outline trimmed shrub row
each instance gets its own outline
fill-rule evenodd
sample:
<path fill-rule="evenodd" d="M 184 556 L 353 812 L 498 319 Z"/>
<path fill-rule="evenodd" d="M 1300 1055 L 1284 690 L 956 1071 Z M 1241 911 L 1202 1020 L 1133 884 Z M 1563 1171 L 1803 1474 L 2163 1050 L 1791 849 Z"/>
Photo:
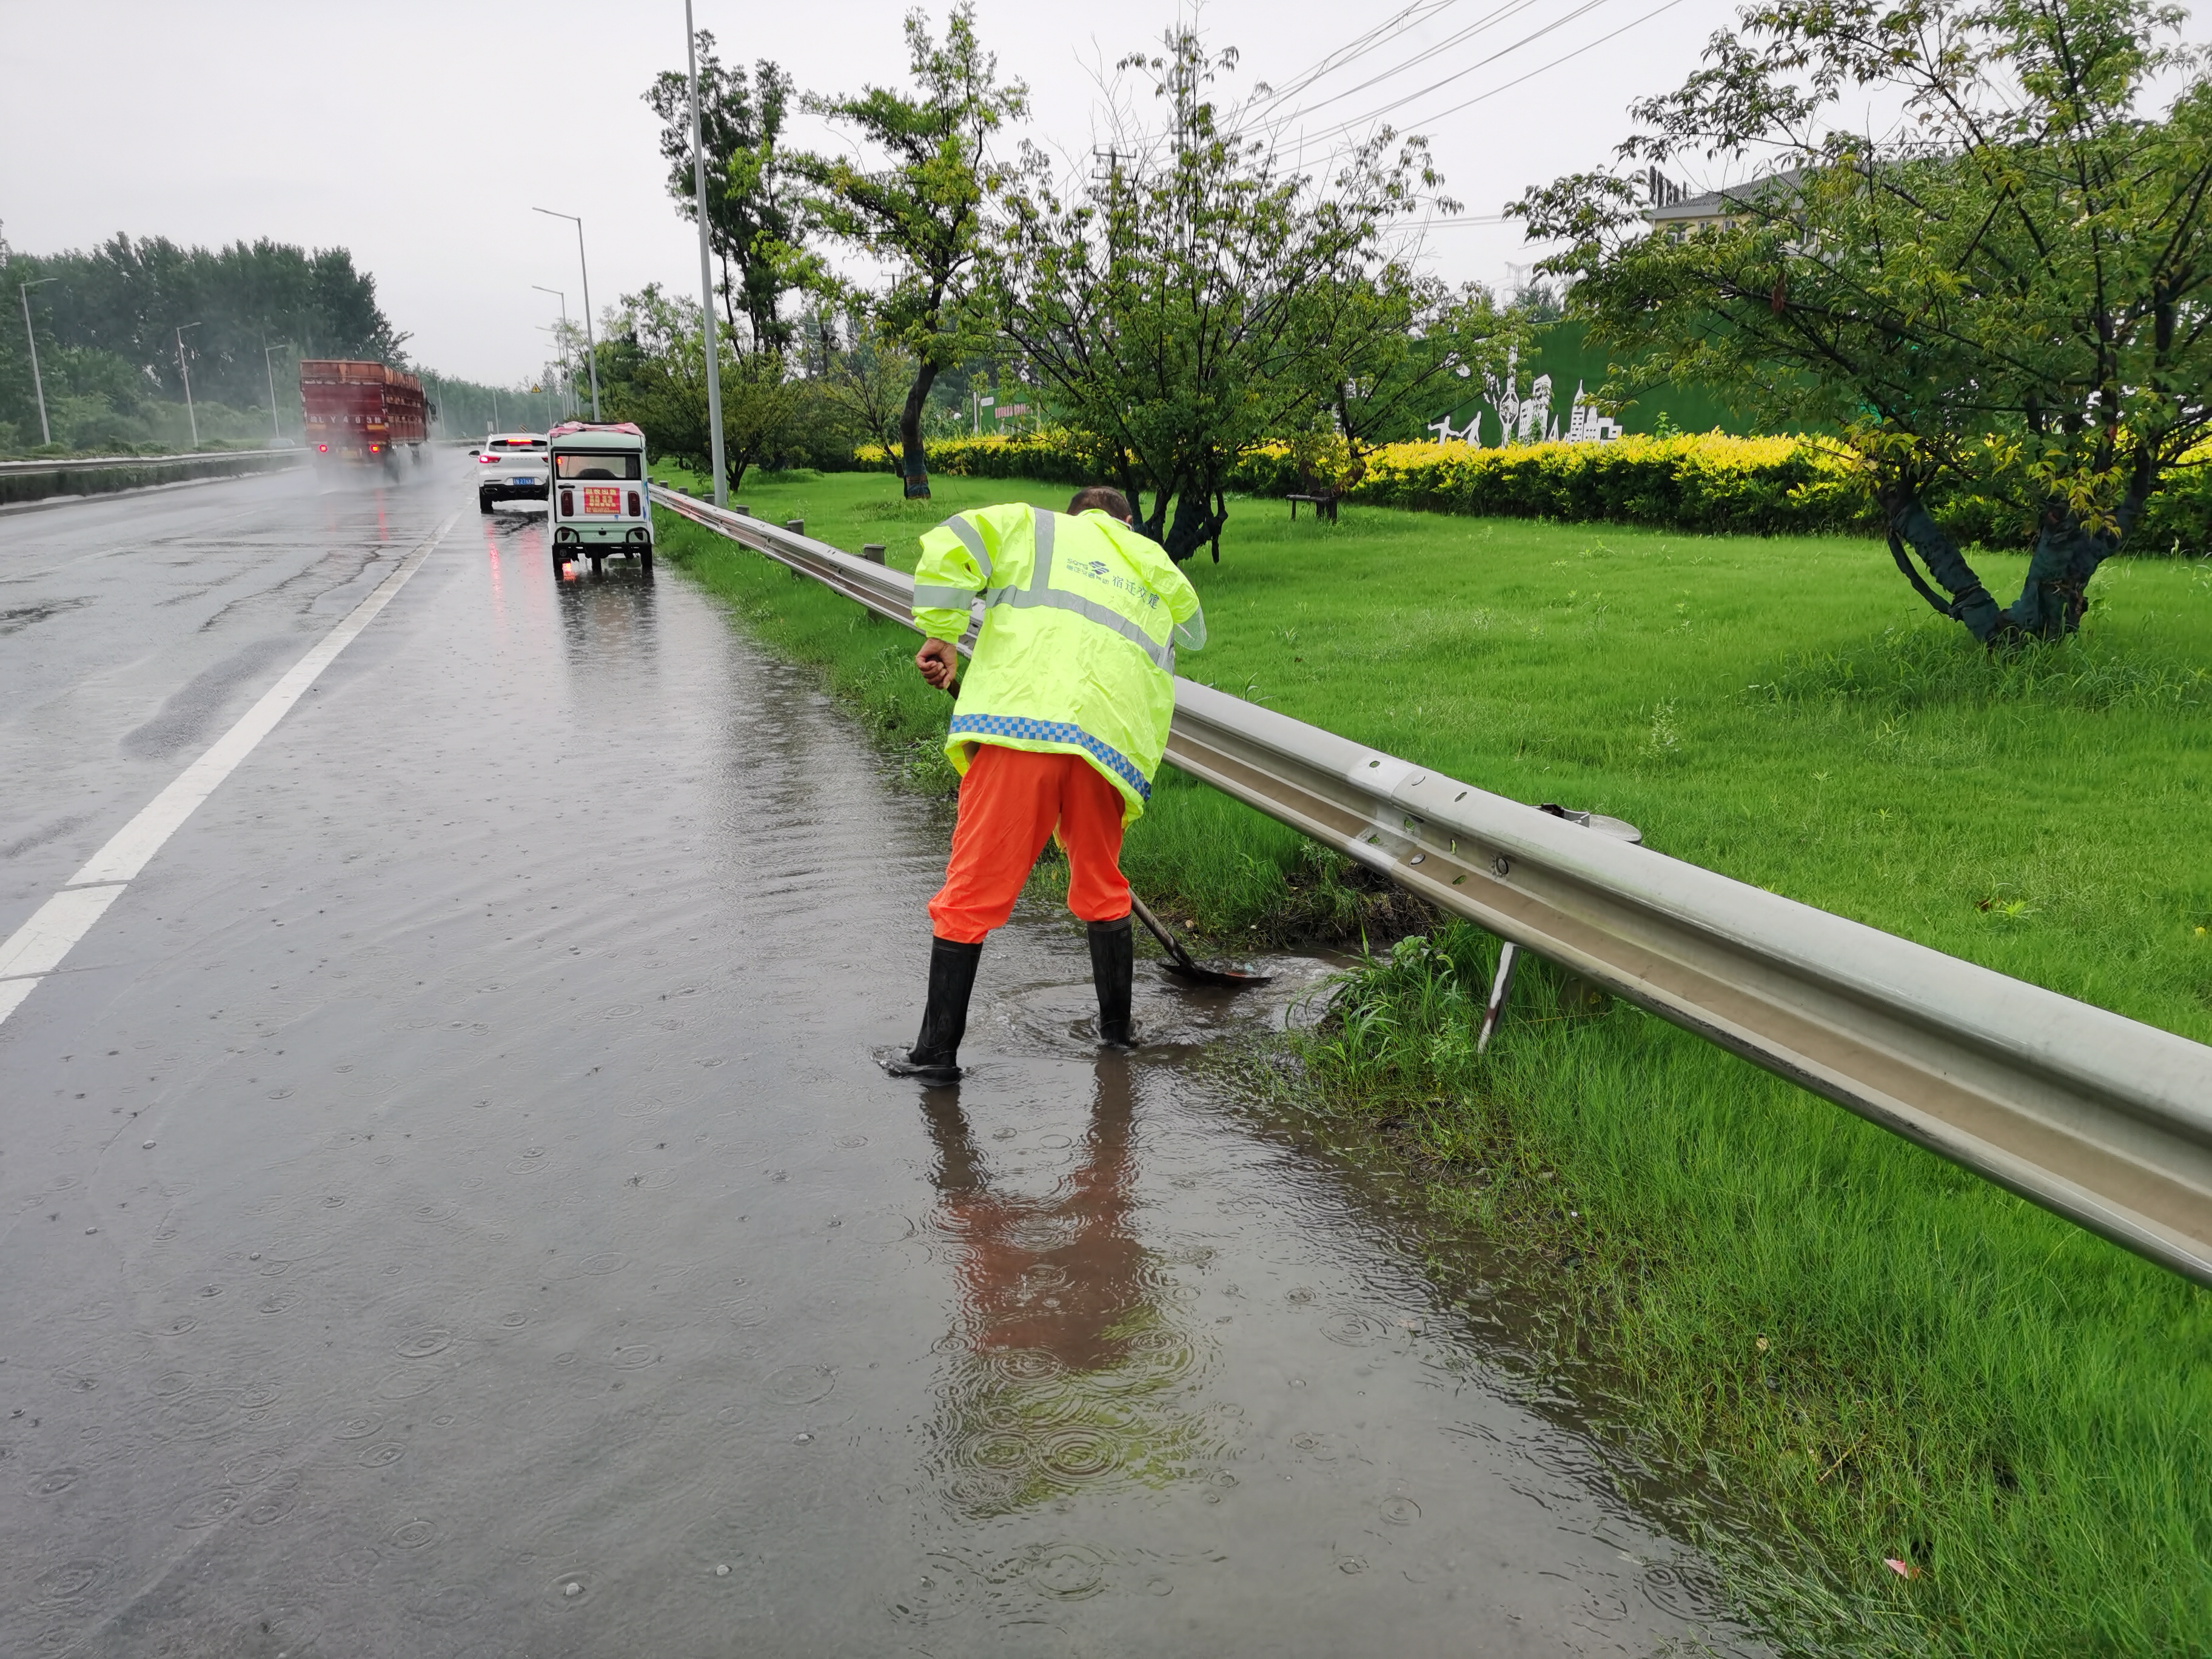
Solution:
<path fill-rule="evenodd" d="M 1066 428 L 1047 428 L 1034 432 L 1009 434 L 986 434 L 930 440 L 926 449 L 930 471 L 956 477 L 1021 478 L 1079 486 L 1101 481 L 1097 465 L 1079 438 Z M 896 459 L 881 445 L 860 445 L 854 452 L 855 462 L 868 469 L 896 468 Z"/>
<path fill-rule="evenodd" d="M 1465 444 L 1407 443 L 1385 447 L 1370 454 L 1364 476 L 1345 493 L 1347 501 L 1458 514 L 1632 523 L 1701 533 L 1881 533 L 1881 522 L 1863 476 L 1850 463 L 1803 439 L 1713 434 L 1630 436 L 1603 444 L 1547 444 L 1485 450 Z M 1099 472 L 1080 438 L 1063 428 L 942 440 L 929 447 L 932 469 L 954 476 L 1027 478 L 1076 484 L 1098 480 Z M 2191 466 L 2172 473 L 2125 550 L 2137 555 L 2203 555 L 2212 551 L 2212 466 Z M 2033 529 L 2010 507 L 1982 496 L 1961 496 L 1940 504 L 1938 515 L 1963 542 L 1999 548 L 2025 548 Z M 1281 497 L 1301 487 L 1297 467 L 1288 446 L 1278 444 L 1249 453 L 1232 473 L 1231 487 L 1251 494 Z M 888 459 L 878 447 L 855 453 L 861 465 L 883 465 Z"/>

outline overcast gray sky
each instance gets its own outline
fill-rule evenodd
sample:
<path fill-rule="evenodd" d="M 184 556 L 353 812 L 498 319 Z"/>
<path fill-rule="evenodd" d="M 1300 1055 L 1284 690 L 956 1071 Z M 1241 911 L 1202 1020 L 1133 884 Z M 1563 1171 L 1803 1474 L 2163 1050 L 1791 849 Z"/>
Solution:
<path fill-rule="evenodd" d="M 211 245 L 255 236 L 351 249 L 420 362 L 445 373 L 502 383 L 533 374 L 556 302 L 532 284 L 567 289 L 572 315 L 582 307 L 574 228 L 530 211 L 538 204 L 584 215 L 597 306 L 649 281 L 696 284 L 696 240 L 665 193 L 655 120 L 640 98 L 655 71 L 684 64 L 683 0 L 364 0 L 350 4 L 191 0 L 0 0 L 0 222 L 13 246 L 40 253 L 93 244 L 119 230 Z M 1449 185 L 1470 216 L 1492 215 L 1528 185 L 1606 161 L 1634 96 L 1677 85 L 1734 5 L 1717 0 L 1425 0 L 1411 27 L 1316 81 L 1297 96 L 1310 132 L 1360 122 L 1402 99 L 1388 119 L 1431 137 Z M 1189 7 L 1165 0 L 1077 6 L 1054 0 L 979 0 L 981 37 L 1033 91 L 1032 137 L 1072 154 L 1088 148 L 1099 100 L 1097 67 L 1151 44 Z M 715 33 L 725 59 L 775 58 L 805 88 L 834 92 L 902 78 L 900 0 L 694 0 L 697 24 Z M 1242 49 L 1242 81 L 1285 85 L 1402 10 L 1407 0 L 1353 8 L 1313 0 L 1212 0 L 1197 15 L 1212 44 Z M 1514 227 L 1476 224 L 1435 229 L 1427 239 L 1434 269 L 1449 279 L 1502 283 L 1508 263 L 1532 258 Z M 827 146 L 836 136 L 803 119 L 795 140 Z"/>

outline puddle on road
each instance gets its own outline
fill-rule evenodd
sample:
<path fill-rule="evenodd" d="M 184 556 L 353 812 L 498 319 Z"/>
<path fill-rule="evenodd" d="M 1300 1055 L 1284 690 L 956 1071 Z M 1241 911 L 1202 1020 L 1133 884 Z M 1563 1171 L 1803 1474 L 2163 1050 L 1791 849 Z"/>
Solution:
<path fill-rule="evenodd" d="M 874 757 L 822 698 L 751 653 L 686 581 L 618 568 L 555 586 L 539 519 L 505 513 L 457 533 L 369 636 L 350 684 L 305 708 L 171 846 L 159 900 L 111 912 L 98 969 L 40 992 L 0 1049 L 0 1093 L 25 1104 L 0 1141 L 12 1269 L 1 1288 L 0 1651 L 325 1654 L 1351 1652 L 1589 1654 L 1735 1651 L 1691 1559 L 1620 1502 L 1581 1437 L 1526 1406 L 1473 1330 L 1452 1321 L 1374 1202 L 1328 1160 L 1252 1131 L 1184 1061 L 1204 1043 L 1278 1020 L 1323 964 L 1279 960 L 1277 985 L 1238 1000 L 1139 976 L 1140 1054 L 1098 1054 L 1080 932 L 1030 909 L 986 950 L 962 1089 L 927 1091 L 882 1077 L 870 1051 L 912 1036 L 943 840 L 930 808 L 885 789 Z"/>

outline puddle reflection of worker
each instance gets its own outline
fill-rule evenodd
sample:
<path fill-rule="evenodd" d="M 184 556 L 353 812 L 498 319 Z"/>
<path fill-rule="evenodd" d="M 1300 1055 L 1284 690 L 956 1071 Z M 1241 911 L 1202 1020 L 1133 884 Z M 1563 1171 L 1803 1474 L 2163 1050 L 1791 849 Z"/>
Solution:
<path fill-rule="evenodd" d="M 933 1462 L 948 1501 L 978 1519 L 1108 1486 L 1158 1488 L 1186 1475 L 1212 1455 L 1212 1442 L 1193 1399 L 1206 1346 L 1188 1324 L 1155 1257 L 1136 1235 L 1132 1073 L 1124 1056 L 1099 1059 L 1090 1127 L 1078 1166 L 1045 1197 L 1022 1196 L 997 1189 L 954 1093 L 932 1091 L 923 1103 L 938 1155 L 939 1225 L 956 1241 L 958 1322 L 939 1380 Z"/>
<path fill-rule="evenodd" d="M 940 1224 L 959 1240 L 958 1278 L 963 1340 L 975 1353 L 1036 1352 L 1073 1371 L 1095 1371 L 1126 1358 L 1131 1317 L 1144 1299 L 1147 1254 L 1131 1230 L 1133 1089 L 1127 1063 L 1117 1058 L 1100 1062 L 1091 1126 L 1080 1165 L 1048 1197 L 1029 1197 L 996 1191 L 954 1093 L 932 1092 L 924 1106 L 939 1158 L 933 1177 L 940 1196 Z"/>

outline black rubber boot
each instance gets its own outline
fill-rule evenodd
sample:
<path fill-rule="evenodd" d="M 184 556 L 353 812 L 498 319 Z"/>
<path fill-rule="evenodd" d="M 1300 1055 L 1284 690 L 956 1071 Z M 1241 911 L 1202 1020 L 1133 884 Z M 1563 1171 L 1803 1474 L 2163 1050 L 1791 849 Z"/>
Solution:
<path fill-rule="evenodd" d="M 1087 929 L 1091 963 L 1099 1008 L 1098 1030 L 1101 1043 L 1112 1048 L 1128 1049 L 1137 1047 L 1132 1024 L 1133 942 L 1130 919 L 1126 916 L 1113 921 L 1088 923 Z"/>
<path fill-rule="evenodd" d="M 884 1060 L 884 1069 L 892 1076 L 915 1078 L 927 1084 L 947 1085 L 957 1082 L 962 1075 L 956 1057 L 964 1033 L 969 1006 L 982 947 L 981 942 L 963 943 L 933 938 L 927 1004 L 917 1043 L 902 1057 L 895 1054 Z"/>

